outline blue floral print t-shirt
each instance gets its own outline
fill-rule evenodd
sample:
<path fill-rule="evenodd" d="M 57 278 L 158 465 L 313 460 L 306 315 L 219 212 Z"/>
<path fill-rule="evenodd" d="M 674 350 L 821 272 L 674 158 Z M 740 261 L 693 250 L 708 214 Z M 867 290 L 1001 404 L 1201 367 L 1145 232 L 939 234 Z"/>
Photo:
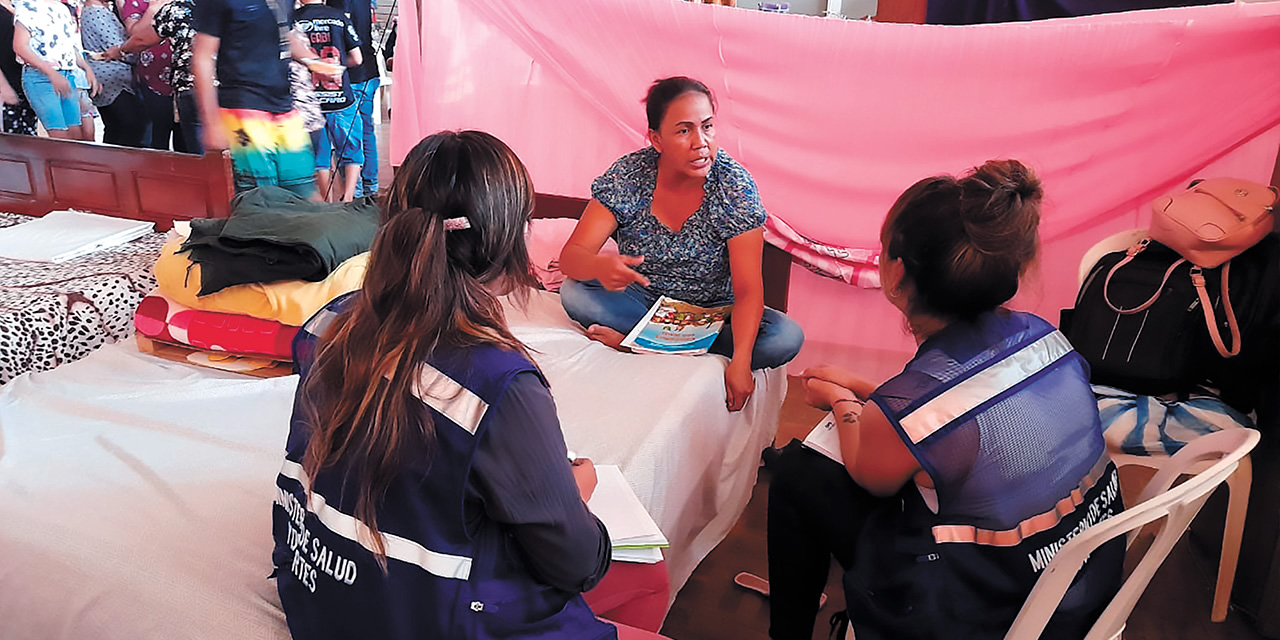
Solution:
<path fill-rule="evenodd" d="M 77 68 L 77 61 L 81 54 L 80 35 L 72 9 L 58 2 L 52 2 L 45 0 L 15 0 L 14 5 L 14 21 L 26 28 L 30 34 L 29 45 L 33 52 L 60 71 L 70 71 Z"/>
<path fill-rule="evenodd" d="M 659 152 L 649 147 L 623 156 L 592 183 L 592 196 L 614 214 L 617 224 L 614 236 L 623 255 L 644 256 L 644 262 L 634 269 L 649 278 L 651 292 L 706 306 L 724 304 L 733 301 L 727 240 L 764 225 L 767 215 L 761 203 L 756 185 L 749 173 L 723 150 L 719 149 L 705 182 L 702 204 L 677 232 L 670 230 L 651 213 L 651 206 L 657 179 Z"/>

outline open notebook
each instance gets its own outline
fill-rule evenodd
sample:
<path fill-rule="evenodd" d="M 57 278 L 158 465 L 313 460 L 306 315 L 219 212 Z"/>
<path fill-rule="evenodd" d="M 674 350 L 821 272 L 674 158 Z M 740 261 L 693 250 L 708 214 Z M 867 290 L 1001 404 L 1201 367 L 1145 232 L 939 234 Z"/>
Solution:
<path fill-rule="evenodd" d="M 103 249 L 120 245 L 144 236 L 153 230 L 153 222 L 130 220 L 71 210 L 54 211 L 32 221 L 0 229 L 0 256 L 20 260 L 58 263 L 68 261 Z"/>
<path fill-rule="evenodd" d="M 612 557 L 613 561 L 634 562 L 653 564 L 662 561 L 661 549 L 669 546 L 668 541 L 641 503 L 617 466 L 611 465 L 596 465 L 597 485 L 588 504 L 590 509 L 605 525 L 609 532 L 613 550 Z"/>

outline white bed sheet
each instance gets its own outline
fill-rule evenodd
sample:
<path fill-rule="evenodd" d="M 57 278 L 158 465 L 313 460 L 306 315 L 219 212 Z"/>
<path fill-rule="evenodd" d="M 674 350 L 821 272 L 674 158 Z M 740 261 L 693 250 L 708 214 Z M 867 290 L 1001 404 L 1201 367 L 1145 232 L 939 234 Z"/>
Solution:
<path fill-rule="evenodd" d="M 605 464 L 617 464 L 672 545 L 666 554 L 674 597 L 700 561 L 725 537 L 747 505 L 755 481 L 761 451 L 773 441 L 787 384 L 783 368 L 756 372 L 756 390 L 743 412 L 726 412 L 723 379 L 725 359 L 718 356 L 687 356 L 621 353 L 586 338 L 564 312 L 556 294 L 537 291 L 524 310 L 508 305 L 508 321 L 517 337 L 536 352 L 534 357 L 551 385 L 567 444 L 574 452 Z"/>
<path fill-rule="evenodd" d="M 257 379 L 165 361 L 137 352 L 128 340 L 48 372 L 24 375 L 0 389 L 0 638 L 7 640 L 288 638 L 270 572 L 270 508 L 297 377 Z M 732 415 L 723 410 L 722 358 L 620 354 L 584 338 L 562 312 L 554 295 L 539 292 L 525 310 L 509 312 L 515 333 L 530 345 L 555 394 L 569 447 L 602 463 L 617 464 L 673 545 L 667 555 L 674 595 L 700 560 L 725 536 L 744 508 L 755 480 L 759 452 L 772 438 L 786 383 L 782 370 L 757 373 L 757 392 L 746 411 Z"/>

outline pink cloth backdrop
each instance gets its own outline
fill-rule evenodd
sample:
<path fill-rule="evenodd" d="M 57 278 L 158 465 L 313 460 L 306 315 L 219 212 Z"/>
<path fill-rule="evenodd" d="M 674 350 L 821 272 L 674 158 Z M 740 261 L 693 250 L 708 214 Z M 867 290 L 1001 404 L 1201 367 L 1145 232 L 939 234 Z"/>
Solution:
<path fill-rule="evenodd" d="M 1042 269 L 1014 303 L 1051 319 L 1074 298 L 1076 262 L 1089 244 L 1117 230 L 1143 224 L 1143 203 L 1208 170 L 1268 182 L 1280 139 L 1280 2 L 1169 9 L 1047 21 L 958 27 L 871 23 L 774 14 L 671 0 L 424 0 L 402 4 L 390 157 L 396 165 L 418 139 L 438 129 L 473 128 L 490 131 L 510 144 L 529 167 L 539 192 L 588 197 L 590 182 L 622 154 L 644 145 L 643 93 L 655 78 L 679 74 L 697 77 L 714 89 L 719 102 L 719 143 L 754 174 L 766 208 L 805 237 L 825 245 L 875 250 L 883 214 L 902 189 L 928 174 L 956 173 L 990 158 L 1017 157 L 1037 169 L 1046 186 Z M 820 277 L 796 266 L 789 312 L 805 327 L 809 341 L 797 364 L 847 359 L 852 351 L 886 352 L 887 372 L 913 347 L 895 312 L 874 292 Z"/>

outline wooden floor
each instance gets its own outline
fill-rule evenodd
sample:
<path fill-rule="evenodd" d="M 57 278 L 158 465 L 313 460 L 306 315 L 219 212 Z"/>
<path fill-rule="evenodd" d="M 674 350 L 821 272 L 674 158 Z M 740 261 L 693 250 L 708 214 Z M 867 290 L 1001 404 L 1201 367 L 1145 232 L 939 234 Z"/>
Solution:
<path fill-rule="evenodd" d="M 733 584 L 733 577 L 741 570 L 767 577 L 766 538 L 768 472 L 763 470 L 746 511 L 725 540 L 701 563 L 677 598 L 661 632 L 676 640 L 766 640 L 768 624 L 768 600 Z M 1225 622 L 1216 624 L 1209 621 L 1216 562 L 1197 549 L 1190 539 L 1184 537 L 1158 572 L 1131 617 L 1124 635 L 1125 640 L 1189 639 L 1212 640 L 1261 638 L 1233 608 Z M 823 414 L 805 405 L 794 378 L 780 420 L 778 444 L 784 444 L 794 437 L 802 437 Z M 827 584 L 828 602 L 821 611 L 813 639 L 827 639 L 826 620 L 843 606 L 838 569 L 834 565 Z M 1127 497 L 1136 478 L 1126 473 L 1121 475 Z"/>

